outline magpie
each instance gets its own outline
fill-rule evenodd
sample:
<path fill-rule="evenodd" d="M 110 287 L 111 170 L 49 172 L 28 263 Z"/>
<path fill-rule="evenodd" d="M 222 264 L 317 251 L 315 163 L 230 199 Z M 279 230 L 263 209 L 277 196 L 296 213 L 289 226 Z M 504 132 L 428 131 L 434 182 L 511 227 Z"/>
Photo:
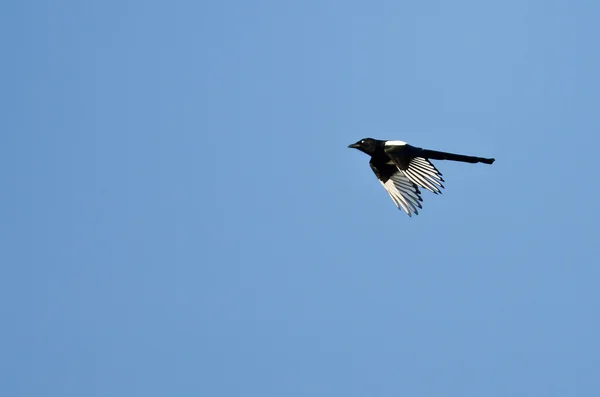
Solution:
<path fill-rule="evenodd" d="M 437 194 L 444 188 L 442 175 L 429 160 L 450 160 L 471 163 L 478 163 L 491 164 L 496 160 L 492 158 L 484 158 L 423 149 L 398 140 L 390 141 L 365 138 L 347 147 L 357 149 L 371 156 L 370 166 L 398 209 L 402 209 L 410 217 L 413 213 L 418 215 L 418 209 L 422 208 L 420 187 Z"/>

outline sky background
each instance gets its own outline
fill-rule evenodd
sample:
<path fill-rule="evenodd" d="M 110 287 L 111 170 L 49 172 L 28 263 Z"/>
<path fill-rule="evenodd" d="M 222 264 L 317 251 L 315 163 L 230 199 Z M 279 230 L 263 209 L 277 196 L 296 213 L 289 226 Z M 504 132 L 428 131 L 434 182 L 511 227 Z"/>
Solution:
<path fill-rule="evenodd" d="M 0 396 L 140 396 L 273 397 L 320 396 L 600 396 L 600 280 L 598 152 L 600 117 L 600 2 L 593 0 L 417 1 L 95 1 L 9 1 L 0 4 L 0 115 Z M 436 161 L 448 187 L 440 197 L 424 191 L 423 211 L 412 219 L 396 209 L 368 166 L 368 157 L 346 146 L 364 137 L 403 140 L 416 146 L 498 159 L 492 166 Z"/>

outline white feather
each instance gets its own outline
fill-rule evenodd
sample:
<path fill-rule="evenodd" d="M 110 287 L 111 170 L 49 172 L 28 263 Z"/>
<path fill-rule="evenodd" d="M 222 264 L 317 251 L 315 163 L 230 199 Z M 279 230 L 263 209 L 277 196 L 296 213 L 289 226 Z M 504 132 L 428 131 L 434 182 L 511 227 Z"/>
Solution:
<path fill-rule="evenodd" d="M 386 141 L 385 146 L 405 146 L 407 143 L 403 141 L 396 140 L 394 141 Z"/>
<path fill-rule="evenodd" d="M 396 172 L 385 183 L 380 181 L 380 182 L 388 193 L 397 208 L 400 208 L 410 216 L 412 216 L 412 213 L 418 214 L 417 208 L 422 208 L 420 202 L 420 198 L 417 187 L 403 174 L 400 172 Z"/>
<path fill-rule="evenodd" d="M 431 162 L 424 158 L 418 157 L 411 160 L 407 170 L 400 170 L 409 180 L 417 185 L 426 189 L 434 193 L 442 193 L 440 188 L 444 188 L 443 183 L 442 185 L 443 180 L 439 171 L 435 168 Z"/>

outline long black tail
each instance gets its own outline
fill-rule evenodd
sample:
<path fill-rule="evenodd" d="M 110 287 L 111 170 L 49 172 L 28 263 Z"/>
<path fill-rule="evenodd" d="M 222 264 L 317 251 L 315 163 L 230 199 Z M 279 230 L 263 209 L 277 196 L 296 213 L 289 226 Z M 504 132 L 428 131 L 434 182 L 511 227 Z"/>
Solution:
<path fill-rule="evenodd" d="M 473 156 L 469 156 L 437 151 L 423 149 L 422 155 L 427 158 L 437 160 L 450 160 L 462 162 L 473 163 L 480 163 L 491 164 L 496 160 L 493 158 L 485 158 Z"/>

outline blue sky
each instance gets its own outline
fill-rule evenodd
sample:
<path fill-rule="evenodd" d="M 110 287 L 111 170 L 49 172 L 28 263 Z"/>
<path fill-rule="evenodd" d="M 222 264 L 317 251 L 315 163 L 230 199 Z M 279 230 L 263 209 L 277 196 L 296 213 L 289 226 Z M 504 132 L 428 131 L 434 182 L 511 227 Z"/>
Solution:
<path fill-rule="evenodd" d="M 4 396 L 289 396 L 591 396 L 600 394 L 600 318 L 597 157 L 600 119 L 600 3 L 593 1 L 292 1 L 116 1 L 90 2 L 7 1 L 0 6 L 1 75 L 0 174 L 4 186 L 0 211 L 0 394 Z M 397 210 L 370 170 L 366 156 L 345 146 L 367 136 L 405 141 L 426 148 L 496 158 L 494 166 L 436 162 L 448 187 L 440 197 L 424 191 L 424 211 L 412 219 Z"/>

